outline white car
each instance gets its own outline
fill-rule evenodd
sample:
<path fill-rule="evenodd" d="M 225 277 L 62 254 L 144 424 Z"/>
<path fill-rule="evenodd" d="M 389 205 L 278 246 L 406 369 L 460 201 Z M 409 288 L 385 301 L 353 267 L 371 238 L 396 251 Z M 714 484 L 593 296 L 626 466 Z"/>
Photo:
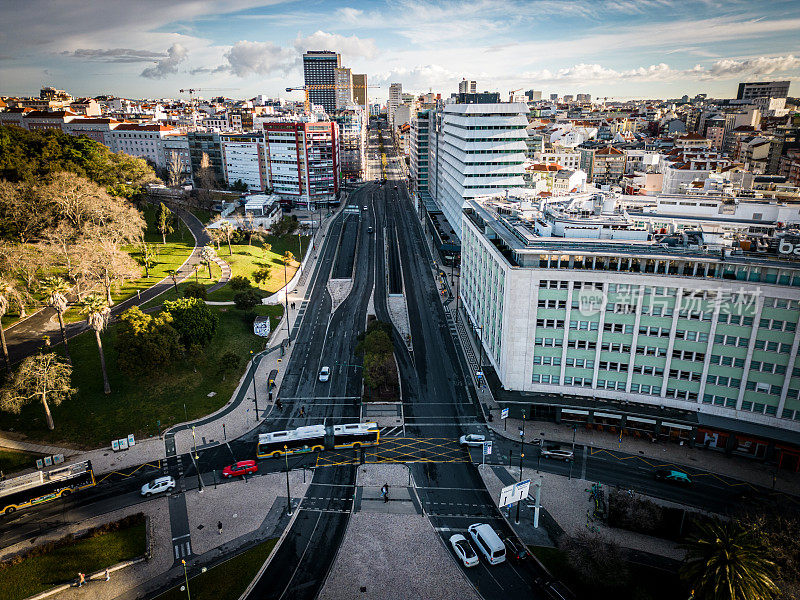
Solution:
<path fill-rule="evenodd" d="M 555 449 L 541 449 L 541 456 L 543 457 L 556 459 L 563 460 L 569 462 L 573 460 L 573 452 L 569 450 Z"/>
<path fill-rule="evenodd" d="M 320 371 L 319 374 L 319 381 L 322 382 L 326 382 L 329 380 L 330 376 L 330 368 L 327 366 L 323 366 Z"/>
<path fill-rule="evenodd" d="M 466 434 L 468 435 L 461 436 L 459 440 L 461 445 L 470 446 L 482 446 L 486 439 L 484 435 L 476 434 Z"/>
<path fill-rule="evenodd" d="M 164 476 L 155 479 L 141 487 L 141 495 L 147 497 L 151 496 L 151 495 L 172 490 L 176 487 L 176 482 L 172 476 Z"/>
<path fill-rule="evenodd" d="M 479 560 L 478 556 L 467 539 L 462 534 L 455 534 L 449 538 L 450 543 L 455 553 L 459 558 L 465 567 L 473 567 L 479 565 Z"/>

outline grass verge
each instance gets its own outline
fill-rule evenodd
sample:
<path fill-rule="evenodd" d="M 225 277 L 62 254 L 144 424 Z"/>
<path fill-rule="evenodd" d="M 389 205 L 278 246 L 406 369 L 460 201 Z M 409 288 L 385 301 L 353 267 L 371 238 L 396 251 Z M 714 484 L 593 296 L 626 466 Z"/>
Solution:
<path fill-rule="evenodd" d="M 229 250 L 227 243 L 222 243 L 218 252 L 219 257 L 231 266 L 232 276 L 245 276 L 251 280 L 251 284 L 265 295 L 270 295 L 281 289 L 285 283 L 291 280 L 300 264 L 296 261 L 289 265 L 284 273 L 282 257 L 286 251 L 291 251 L 297 260 L 301 260 L 301 242 L 303 255 L 307 251 L 310 244 L 310 237 L 292 235 L 280 237 L 268 236 L 264 242 L 255 242 L 251 245 L 245 244 L 232 244 Z M 208 299 L 214 301 L 231 301 L 237 292 L 228 286 L 224 287 L 208 295 Z M 267 266 L 270 270 L 270 275 L 268 279 L 260 283 L 253 281 L 253 273 Z M 265 251 L 264 244 L 271 244 L 270 252 Z"/>
<path fill-rule="evenodd" d="M 144 555 L 146 548 L 146 525 L 143 517 L 139 519 L 130 519 L 131 523 L 111 531 L 99 531 L 89 537 L 77 540 L 66 538 L 52 548 L 25 558 L 18 562 L 13 561 L 0 565 L 0 600 L 20 600 L 44 591 L 55 586 L 76 581 L 78 571 L 87 574 L 109 567 L 120 562 Z M 88 586 L 101 584 L 94 582 L 86 582 Z"/>
<path fill-rule="evenodd" d="M 132 433 L 139 437 L 155 436 L 158 420 L 162 430 L 169 425 L 210 414 L 226 404 L 235 389 L 251 351 L 256 352 L 264 349 L 266 340 L 253 334 L 251 321 L 243 312 L 231 307 L 212 307 L 220 316 L 219 328 L 213 340 L 190 362 L 184 358 L 163 373 L 151 373 L 134 379 L 125 375 L 117 369 L 116 326 L 112 325 L 102 336 L 112 394 L 104 394 L 97 347 L 93 331 L 86 332 L 70 340 L 70 351 L 74 366 L 72 384 L 79 392 L 59 406 L 51 406 L 56 428 L 48 431 L 40 402 L 24 406 L 19 416 L 0 411 L 0 430 L 17 431 L 31 438 L 53 443 L 66 442 L 87 448 L 108 446 L 113 439 Z M 218 372 L 219 359 L 230 351 L 240 358 L 239 368 L 224 378 Z M 282 316 L 283 307 L 279 305 L 255 307 L 255 315 L 270 316 L 273 331 Z"/>
<path fill-rule="evenodd" d="M 266 541 L 207 571 L 189 579 L 189 591 L 193 600 L 235 600 L 239 598 L 269 556 L 277 542 L 276 538 Z M 177 586 L 154 599 L 155 600 L 184 600 L 188 595 Z"/>
<path fill-rule="evenodd" d="M 7 476 L 15 472 L 29 468 L 34 468 L 36 459 L 41 457 L 41 455 L 27 452 L 7 449 L 0 449 L 0 471 Z"/>
<path fill-rule="evenodd" d="M 673 600 L 687 597 L 687 591 L 677 574 L 664 570 L 629 562 L 627 564 L 629 575 L 628 581 L 624 587 L 604 588 L 601 581 L 587 582 L 583 581 L 580 575 L 569 563 L 565 554 L 557 548 L 543 547 L 530 547 L 532 552 L 558 580 L 563 582 L 580 598 L 591 598 L 595 600 Z"/>

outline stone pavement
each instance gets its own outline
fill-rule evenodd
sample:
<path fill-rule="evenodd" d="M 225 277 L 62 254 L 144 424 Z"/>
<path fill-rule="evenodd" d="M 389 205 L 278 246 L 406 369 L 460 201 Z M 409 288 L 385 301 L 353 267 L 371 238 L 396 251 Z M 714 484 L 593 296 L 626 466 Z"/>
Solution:
<path fill-rule="evenodd" d="M 388 512 L 378 512 L 365 509 L 352 514 L 343 540 L 327 578 L 318 596 L 318 600 L 406 600 L 410 598 L 424 598 L 428 600 L 481 600 L 457 563 L 453 554 L 434 530 L 427 517 L 416 513 L 392 514 Z M 370 492 L 386 483 L 390 485 L 390 499 L 394 493 L 408 485 L 408 469 L 403 465 L 363 465 L 358 470 L 357 484 Z"/>

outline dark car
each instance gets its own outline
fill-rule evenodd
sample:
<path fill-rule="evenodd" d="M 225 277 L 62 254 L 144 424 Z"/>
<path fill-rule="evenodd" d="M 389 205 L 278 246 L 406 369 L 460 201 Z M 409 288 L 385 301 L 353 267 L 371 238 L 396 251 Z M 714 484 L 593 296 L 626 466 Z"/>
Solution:
<path fill-rule="evenodd" d="M 397 190 L 398 188 L 397 184 L 396 186 L 395 184 L 394 189 Z"/>
<path fill-rule="evenodd" d="M 503 541 L 506 548 L 506 557 L 515 562 L 521 562 L 527 560 L 529 556 L 529 553 L 526 547 L 513 537 L 504 537 Z"/>
<path fill-rule="evenodd" d="M 664 481 L 678 485 L 685 486 L 691 485 L 692 481 L 690 477 L 687 473 L 681 471 L 668 469 L 658 469 L 655 473 L 655 478 L 660 481 Z"/>

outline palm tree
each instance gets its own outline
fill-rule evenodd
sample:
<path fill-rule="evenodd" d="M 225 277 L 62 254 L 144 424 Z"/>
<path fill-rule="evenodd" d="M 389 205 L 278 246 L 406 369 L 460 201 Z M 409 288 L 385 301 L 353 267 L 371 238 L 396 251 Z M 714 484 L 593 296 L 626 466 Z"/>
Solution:
<path fill-rule="evenodd" d="M 229 255 L 233 256 L 232 253 L 231 238 L 235 229 L 229 221 L 225 220 L 220 224 L 220 230 L 222 231 L 226 238 L 227 243 L 229 247 Z"/>
<path fill-rule="evenodd" d="M 17 284 L 14 280 L 6 279 L 0 279 L 0 340 L 5 361 L 6 368 L 10 370 L 10 361 L 6 342 L 4 329 L 2 325 L 2 317 L 6 314 L 12 303 L 17 304 L 20 309 L 20 316 L 24 318 L 24 308 L 27 295 Z"/>
<path fill-rule="evenodd" d="M 688 551 L 680 573 L 693 589 L 694 598 L 700 600 L 769 600 L 780 590 L 769 575 L 778 569 L 774 562 L 767 558 L 768 552 L 763 536 L 759 531 L 735 521 L 723 522 L 716 521 L 697 524 L 697 535 L 682 546 Z"/>
<path fill-rule="evenodd" d="M 110 309 L 105 298 L 96 294 L 91 294 L 85 298 L 84 303 L 83 313 L 87 315 L 87 322 L 94 331 L 99 352 L 104 384 L 104 392 L 107 394 L 111 393 L 111 390 L 108 378 L 104 353 L 100 334 L 107 326 L 110 314 Z"/>
<path fill-rule="evenodd" d="M 49 295 L 49 305 L 56 310 L 58 317 L 62 338 L 64 344 L 67 361 L 71 363 L 71 358 L 69 353 L 68 344 L 64 329 L 63 315 L 67 308 L 68 304 L 66 294 L 70 291 L 71 287 L 62 277 L 48 277 L 43 282 L 42 287 L 43 291 Z"/>

